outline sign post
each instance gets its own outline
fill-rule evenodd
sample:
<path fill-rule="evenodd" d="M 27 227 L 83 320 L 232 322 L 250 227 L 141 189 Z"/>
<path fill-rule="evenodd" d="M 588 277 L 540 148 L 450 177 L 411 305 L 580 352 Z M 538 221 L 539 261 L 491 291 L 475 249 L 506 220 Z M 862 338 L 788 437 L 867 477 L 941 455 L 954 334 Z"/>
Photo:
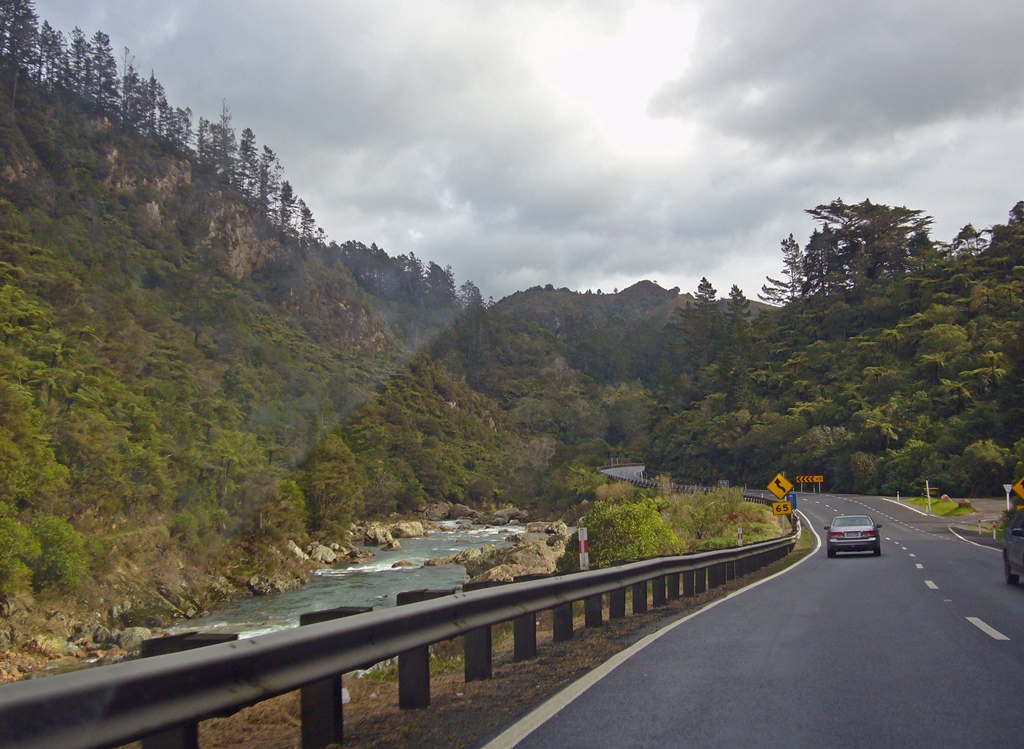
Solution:
<path fill-rule="evenodd" d="M 1014 484 L 1002 484 L 1006 495 L 1007 512 L 1011 511 L 1010 497 L 1010 493 L 1014 488 Z"/>

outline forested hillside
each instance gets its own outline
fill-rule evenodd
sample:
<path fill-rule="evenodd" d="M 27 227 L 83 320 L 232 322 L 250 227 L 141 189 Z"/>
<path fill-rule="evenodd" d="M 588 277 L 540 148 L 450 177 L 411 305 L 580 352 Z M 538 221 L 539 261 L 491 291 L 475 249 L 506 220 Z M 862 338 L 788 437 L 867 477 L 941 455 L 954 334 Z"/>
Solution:
<path fill-rule="evenodd" d="M 677 350 L 687 352 L 681 371 L 658 381 L 658 407 L 652 422 L 652 458 L 661 469 L 700 481 L 723 476 L 757 485 L 776 472 L 825 474 L 829 486 L 860 493 L 923 493 L 925 480 L 954 496 L 1000 495 L 1002 485 L 1021 476 L 1024 363 L 1022 300 L 1024 277 L 1024 201 L 1013 207 L 1007 223 L 980 232 L 968 225 L 947 245 L 929 237 L 930 218 L 919 211 L 865 202 L 853 205 L 837 200 L 808 211 L 819 224 L 802 248 L 791 236 L 782 242 L 783 280 L 768 280 L 762 296 L 785 306 L 748 323 L 743 314 L 700 303 L 682 316 L 672 332 Z"/>
<path fill-rule="evenodd" d="M 459 501 L 485 509 L 512 501 L 551 514 L 572 505 L 597 482 L 592 468 L 607 458 L 606 433 L 613 422 L 622 440 L 640 441 L 647 409 L 631 388 L 599 387 L 566 363 L 567 348 L 546 330 L 528 330 L 488 307 L 473 282 L 456 283 L 453 271 L 410 254 L 394 257 L 372 243 L 330 241 L 287 181 L 271 148 L 257 146 L 251 129 L 236 134 L 228 108 L 212 123 L 166 101 L 156 76 L 141 82 L 127 51 L 119 67 L 103 32 L 62 34 L 36 19 L 28 2 L 3 2 L 0 27 L 0 326 L 0 593 L 7 602 L 34 595 L 99 612 L 127 624 L 193 613 L 218 597 L 300 583 L 306 573 L 285 542 L 344 541 L 352 519 L 418 510 L 433 500 Z M 485 358 L 490 372 L 502 367 L 508 375 L 489 381 L 479 368 Z"/>

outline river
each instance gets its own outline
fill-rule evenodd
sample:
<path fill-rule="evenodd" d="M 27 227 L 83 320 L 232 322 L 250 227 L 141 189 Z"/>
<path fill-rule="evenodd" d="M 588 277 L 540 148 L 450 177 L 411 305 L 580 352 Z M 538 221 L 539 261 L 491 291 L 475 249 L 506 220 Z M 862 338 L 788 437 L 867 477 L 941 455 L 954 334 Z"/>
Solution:
<path fill-rule="evenodd" d="M 376 608 L 394 606 L 397 593 L 417 589 L 446 589 L 461 585 L 465 580 L 465 569 L 459 565 L 423 567 L 423 563 L 431 558 L 450 555 L 489 543 L 501 547 L 509 544 L 504 540 L 510 533 L 523 533 L 523 526 L 501 527 L 479 527 L 447 523 L 427 537 L 400 540 L 403 549 L 392 552 L 378 552 L 376 557 L 364 563 L 334 567 L 313 572 L 311 583 L 300 589 L 272 595 L 243 598 L 224 603 L 208 616 L 187 621 L 173 627 L 171 633 L 190 631 L 237 633 L 242 639 L 298 626 L 301 613 L 346 606 L 372 606 Z M 392 569 L 392 565 L 401 560 L 413 561 L 420 567 Z"/>

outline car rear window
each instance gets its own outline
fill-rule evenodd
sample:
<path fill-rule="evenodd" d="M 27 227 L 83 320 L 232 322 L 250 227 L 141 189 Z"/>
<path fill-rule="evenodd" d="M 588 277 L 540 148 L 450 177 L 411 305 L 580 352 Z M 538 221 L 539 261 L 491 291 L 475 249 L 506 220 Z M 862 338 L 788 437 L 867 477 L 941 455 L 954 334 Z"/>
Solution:
<path fill-rule="evenodd" d="M 834 520 L 832 524 L 833 527 L 845 527 L 867 525 L 872 525 L 871 520 L 865 516 L 850 516 L 846 517 L 839 517 Z"/>

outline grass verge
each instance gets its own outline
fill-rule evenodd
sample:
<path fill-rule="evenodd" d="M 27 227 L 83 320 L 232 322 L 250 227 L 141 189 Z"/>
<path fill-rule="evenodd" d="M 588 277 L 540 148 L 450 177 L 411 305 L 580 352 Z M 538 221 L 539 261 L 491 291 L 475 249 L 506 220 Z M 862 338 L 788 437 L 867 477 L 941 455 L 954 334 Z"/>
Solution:
<path fill-rule="evenodd" d="M 931 502 L 931 510 L 934 515 L 946 517 L 952 517 L 972 514 L 976 511 L 971 507 L 961 507 L 957 502 L 949 501 L 942 501 L 933 499 Z M 904 498 L 904 502 L 926 509 L 928 508 L 928 502 L 927 498 L 921 497 Z"/>

